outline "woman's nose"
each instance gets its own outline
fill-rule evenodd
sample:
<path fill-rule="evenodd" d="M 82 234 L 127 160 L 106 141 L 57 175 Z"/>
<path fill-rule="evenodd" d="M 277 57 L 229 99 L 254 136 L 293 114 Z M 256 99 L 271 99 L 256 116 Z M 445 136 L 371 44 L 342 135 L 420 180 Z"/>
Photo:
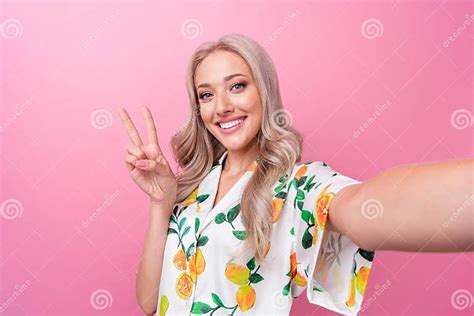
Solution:
<path fill-rule="evenodd" d="M 216 102 L 217 100 L 216 111 L 218 113 L 225 113 L 231 111 L 232 111 L 233 107 L 229 99 L 225 94 L 220 94 L 222 95 L 217 96 Z"/>

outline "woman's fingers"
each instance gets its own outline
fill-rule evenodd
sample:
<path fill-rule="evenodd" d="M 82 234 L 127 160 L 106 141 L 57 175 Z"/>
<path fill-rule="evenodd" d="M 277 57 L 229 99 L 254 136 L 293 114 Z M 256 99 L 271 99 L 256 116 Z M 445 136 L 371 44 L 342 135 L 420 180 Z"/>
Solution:
<path fill-rule="evenodd" d="M 127 130 L 128 135 L 133 144 L 134 144 L 139 147 L 143 146 L 143 143 L 137 130 L 127 111 L 123 108 L 119 108 L 118 111 L 120 117 L 124 125 Z"/>
<path fill-rule="evenodd" d="M 140 159 L 147 159 L 147 156 L 143 150 L 133 144 L 129 144 L 127 148 L 128 153 L 135 156 Z"/>
<path fill-rule="evenodd" d="M 135 166 L 137 159 L 134 155 L 127 155 L 126 158 L 126 164 L 129 171 L 133 171 L 131 170 L 135 169 Z"/>
<path fill-rule="evenodd" d="M 143 159 L 145 160 L 137 160 L 135 164 L 136 167 L 142 170 L 152 170 L 156 168 L 157 163 L 153 160 L 149 160 Z"/>
<path fill-rule="evenodd" d="M 168 169 L 167 170 L 167 165 L 161 162 L 153 160 L 142 159 L 138 159 L 135 164 L 135 168 L 136 167 L 142 170 L 148 170 L 146 171 L 155 170 L 158 174 L 163 175 L 167 175 Z"/>
<path fill-rule="evenodd" d="M 158 140 L 157 136 L 156 129 L 153 118 L 151 112 L 147 106 L 144 106 L 142 109 L 143 114 L 147 128 L 148 138 L 149 143 L 152 144 L 158 144 Z"/>

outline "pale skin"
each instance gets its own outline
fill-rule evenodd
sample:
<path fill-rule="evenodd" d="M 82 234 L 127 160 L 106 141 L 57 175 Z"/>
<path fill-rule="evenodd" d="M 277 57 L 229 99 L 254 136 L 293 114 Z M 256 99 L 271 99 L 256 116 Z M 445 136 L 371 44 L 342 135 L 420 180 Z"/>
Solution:
<path fill-rule="evenodd" d="M 159 145 L 154 121 L 148 107 L 143 107 L 142 111 L 147 126 L 148 144 L 144 144 L 126 109 L 120 108 L 118 112 L 125 127 L 131 143 L 127 146 L 127 154 L 125 160 L 130 176 L 139 187 L 146 193 L 150 200 L 150 218 L 136 280 L 136 294 L 138 303 L 146 315 L 152 315 L 156 310 L 162 267 L 162 260 L 169 222 L 168 223 L 176 197 L 177 189 L 177 182 L 168 162 L 164 157 Z M 145 162 L 145 166 L 140 166 L 139 162 Z"/>
<path fill-rule="evenodd" d="M 351 185 L 340 190 L 333 199 L 330 206 L 326 229 L 344 234 L 361 248 L 374 251 L 383 250 L 442 252 L 474 251 L 474 196 L 473 191 L 474 159 L 443 161 L 432 163 L 401 165 L 383 171 L 365 182 Z M 215 204 L 231 189 L 258 155 L 256 140 L 263 114 L 258 90 L 248 66 L 240 56 L 227 52 L 219 51 L 211 54 L 200 64 L 195 73 L 195 87 L 199 100 L 201 117 L 206 127 L 228 151 L 218 188 Z M 126 164 L 132 178 L 150 199 L 151 217 L 137 276 L 137 300 L 147 315 L 152 315 L 156 310 L 162 265 L 161 260 L 166 239 L 168 220 L 175 202 L 177 183 L 169 164 L 160 149 L 154 121 L 147 106 L 142 111 L 147 126 L 148 144 L 144 144 L 130 117 L 125 109 L 120 108 L 119 113 L 131 142 L 127 147 Z M 222 118 L 247 116 L 243 126 L 235 133 L 225 136 L 216 124 Z M 375 205 L 376 216 L 368 210 L 370 204 Z M 146 167 L 139 167 L 137 161 L 146 161 Z"/>
<path fill-rule="evenodd" d="M 216 198 L 215 205 L 226 194 L 245 172 L 250 164 L 258 157 L 258 150 L 256 144 L 256 139 L 262 119 L 262 107 L 257 86 L 253 80 L 250 68 L 242 59 L 232 53 L 219 51 L 206 57 L 196 70 L 195 81 L 199 103 L 201 117 L 207 129 L 228 151 L 223 168 Z M 237 133 L 225 135 L 221 132 L 221 128 L 216 123 L 221 119 L 241 117 L 239 116 L 248 116 Z"/>

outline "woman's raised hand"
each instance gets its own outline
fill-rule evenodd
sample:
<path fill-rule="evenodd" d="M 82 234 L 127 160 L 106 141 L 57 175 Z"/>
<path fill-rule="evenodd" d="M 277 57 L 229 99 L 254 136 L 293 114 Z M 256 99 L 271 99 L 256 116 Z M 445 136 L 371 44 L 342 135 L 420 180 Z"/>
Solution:
<path fill-rule="evenodd" d="M 148 137 L 148 144 L 144 145 L 136 128 L 127 111 L 123 108 L 119 108 L 118 112 L 123 123 L 126 129 L 131 142 L 128 146 L 127 150 L 126 163 L 131 177 L 138 186 L 149 196 L 152 203 L 171 209 L 175 203 L 177 191 L 177 181 L 168 162 L 163 155 L 158 142 L 155 125 L 150 110 L 145 105 L 142 110 L 146 124 Z"/>

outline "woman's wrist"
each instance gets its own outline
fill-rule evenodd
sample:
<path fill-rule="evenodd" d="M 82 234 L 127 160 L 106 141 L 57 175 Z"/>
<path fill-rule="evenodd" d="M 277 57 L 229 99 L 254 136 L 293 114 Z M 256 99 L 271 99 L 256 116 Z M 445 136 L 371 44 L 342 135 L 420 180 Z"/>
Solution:
<path fill-rule="evenodd" d="M 150 198 L 150 206 L 154 208 L 158 208 L 165 209 L 172 208 L 174 205 L 174 203 L 167 201 L 159 201 L 155 200 L 152 198 Z"/>
<path fill-rule="evenodd" d="M 150 207 L 151 215 L 154 216 L 156 215 L 160 217 L 164 217 L 168 220 L 171 215 L 173 210 L 174 204 L 170 202 L 157 201 L 150 198 Z"/>

